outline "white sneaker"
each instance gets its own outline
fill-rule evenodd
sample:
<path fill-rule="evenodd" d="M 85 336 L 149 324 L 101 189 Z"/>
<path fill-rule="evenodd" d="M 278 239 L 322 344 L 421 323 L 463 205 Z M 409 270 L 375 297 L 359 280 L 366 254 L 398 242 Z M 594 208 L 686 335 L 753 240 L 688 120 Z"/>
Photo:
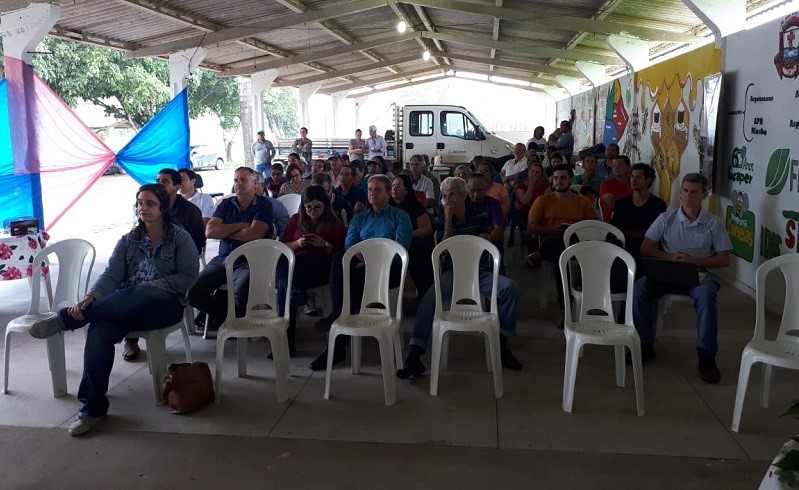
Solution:
<path fill-rule="evenodd" d="M 93 427 L 100 419 L 100 417 L 94 417 L 83 414 L 79 414 L 74 422 L 69 426 L 68 431 L 71 436 L 79 436 L 86 433 L 90 431 Z"/>

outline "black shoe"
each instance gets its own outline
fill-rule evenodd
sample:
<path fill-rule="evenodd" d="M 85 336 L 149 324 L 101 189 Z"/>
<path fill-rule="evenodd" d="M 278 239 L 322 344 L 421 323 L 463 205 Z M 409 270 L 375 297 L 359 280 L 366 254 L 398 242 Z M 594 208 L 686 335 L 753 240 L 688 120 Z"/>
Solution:
<path fill-rule="evenodd" d="M 422 377 L 426 371 L 426 369 L 420 358 L 419 354 L 412 353 L 406 358 L 404 368 L 397 370 L 396 375 L 398 378 L 403 380 L 408 379 L 414 380 Z"/>
<path fill-rule="evenodd" d="M 649 343 L 641 343 L 641 359 L 643 364 L 655 358 L 655 353 L 653 344 Z M 632 365 L 631 353 L 628 350 L 626 353 L 626 365 Z"/>
<path fill-rule="evenodd" d="M 326 370 L 327 366 L 328 351 L 326 347 L 321 354 L 309 364 L 309 368 L 314 371 Z M 346 343 L 340 342 L 341 336 L 339 336 L 336 341 L 333 356 L 333 365 L 337 364 L 343 361 L 346 357 Z M 349 337 L 344 336 L 345 340 Z"/>
<path fill-rule="evenodd" d="M 515 357 L 507 346 L 503 346 L 501 349 L 501 360 L 502 366 L 508 369 L 515 371 L 521 371 L 523 367 L 519 360 Z"/>
<path fill-rule="evenodd" d="M 702 350 L 698 350 L 698 368 L 700 377 L 704 382 L 714 384 L 720 382 L 720 374 L 715 361 L 715 357 Z"/>

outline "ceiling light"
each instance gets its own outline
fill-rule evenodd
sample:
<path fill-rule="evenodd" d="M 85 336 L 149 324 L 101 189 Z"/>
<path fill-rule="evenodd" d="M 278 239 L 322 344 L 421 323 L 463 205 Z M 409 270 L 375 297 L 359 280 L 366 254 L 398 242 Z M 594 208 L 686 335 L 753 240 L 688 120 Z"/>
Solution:
<path fill-rule="evenodd" d="M 431 57 L 429 50 L 425 50 L 423 53 L 422 57 L 424 61 L 429 61 Z"/>
<path fill-rule="evenodd" d="M 407 29 L 407 23 L 403 20 L 401 20 L 397 25 L 397 29 L 399 33 L 405 33 Z"/>

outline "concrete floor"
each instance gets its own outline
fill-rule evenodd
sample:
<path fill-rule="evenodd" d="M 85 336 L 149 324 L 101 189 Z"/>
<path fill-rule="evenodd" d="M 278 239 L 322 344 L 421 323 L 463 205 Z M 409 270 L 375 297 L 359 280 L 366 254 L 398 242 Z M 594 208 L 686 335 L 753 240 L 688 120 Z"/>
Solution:
<path fill-rule="evenodd" d="M 525 269 L 514 248 L 507 252 L 510 275 L 522 285 L 523 299 L 513 351 L 525 365 L 523 372 L 504 371 L 504 397 L 495 400 L 491 375 L 486 371 L 482 342 L 478 337 L 453 337 L 449 371 L 441 374 L 438 397 L 430 397 L 428 377 L 414 383 L 398 381 L 397 404 L 385 407 L 376 345 L 364 341 L 364 373 L 354 377 L 345 363 L 335 369 L 330 400 L 323 400 L 324 373 L 312 373 L 306 366 L 324 345 L 325 337 L 311 327 L 313 319 L 301 316 L 298 332 L 298 356 L 292 360 L 291 400 L 277 404 L 268 342 L 251 343 L 248 378 L 236 378 L 234 343 L 227 347 L 222 401 L 192 415 L 177 416 L 154 404 L 146 360 L 127 364 L 118 357 L 110 380 L 110 415 L 85 437 L 71 439 L 66 431 L 79 405 L 75 398 L 82 368 L 83 332 L 67 333 L 68 396 L 53 398 L 44 342 L 20 335 L 12 336 L 10 394 L 0 396 L 0 483 L 3 488 L 101 488 L 217 488 L 222 486 L 284 488 L 413 488 L 429 485 L 466 488 L 484 487 L 494 482 L 508 488 L 754 488 L 782 444 L 799 430 L 797 420 L 777 419 L 799 392 L 799 378 L 794 372 L 777 372 L 769 410 L 757 407 L 760 368 L 753 371 L 739 435 L 729 431 L 741 350 L 751 336 L 754 323 L 754 300 L 726 284 L 720 295 L 720 385 L 708 385 L 699 380 L 696 368 L 694 315 L 690 304 L 676 303 L 667 317 L 664 331 L 656 347 L 657 359 L 644 367 L 646 415 L 637 418 L 631 368 L 626 388 L 615 387 L 612 348 L 588 346 L 579 366 L 573 414 L 562 412 L 561 401 L 565 340 L 555 325 L 557 310 L 553 295 L 547 311 L 538 310 L 538 272 Z M 26 311 L 29 294 L 24 280 L 0 284 L 2 324 Z M 195 359 L 214 365 L 214 342 L 192 337 Z M 167 351 L 171 361 L 183 361 L 182 340 L 173 334 Z M 117 234 L 98 247 L 98 270 L 102 270 Z M 415 299 L 406 294 L 406 316 L 415 311 Z M 410 332 L 411 318 L 405 318 L 405 332 Z"/>

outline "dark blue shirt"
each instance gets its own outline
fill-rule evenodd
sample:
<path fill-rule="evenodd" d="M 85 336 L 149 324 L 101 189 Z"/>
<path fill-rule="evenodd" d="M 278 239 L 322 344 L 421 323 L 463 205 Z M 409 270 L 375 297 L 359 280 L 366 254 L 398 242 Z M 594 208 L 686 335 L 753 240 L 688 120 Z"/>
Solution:
<path fill-rule="evenodd" d="M 359 202 L 364 204 L 364 206 L 369 207 L 368 203 L 367 196 L 366 192 L 361 188 L 357 186 L 352 186 L 346 195 L 343 195 L 340 187 L 333 189 L 333 193 L 338 196 L 348 201 L 353 210 Z"/>
<path fill-rule="evenodd" d="M 240 210 L 236 195 L 229 198 L 225 199 L 220 202 L 215 211 L 213 217 L 221 219 L 223 223 L 230 224 L 243 222 L 250 223 L 255 220 L 266 223 L 269 227 L 270 234 L 274 226 L 274 216 L 271 202 L 265 196 L 256 196 L 252 203 L 244 210 Z M 220 241 L 219 250 L 219 257 L 225 257 L 236 248 L 245 242 L 228 238 L 225 238 Z"/>
<path fill-rule="evenodd" d="M 340 218 L 341 216 L 341 210 L 345 211 L 347 219 L 347 223 L 351 222 L 353 215 L 353 209 L 349 202 L 337 195 L 334 195 L 334 199 L 332 203 L 332 208 L 336 216 Z"/>

